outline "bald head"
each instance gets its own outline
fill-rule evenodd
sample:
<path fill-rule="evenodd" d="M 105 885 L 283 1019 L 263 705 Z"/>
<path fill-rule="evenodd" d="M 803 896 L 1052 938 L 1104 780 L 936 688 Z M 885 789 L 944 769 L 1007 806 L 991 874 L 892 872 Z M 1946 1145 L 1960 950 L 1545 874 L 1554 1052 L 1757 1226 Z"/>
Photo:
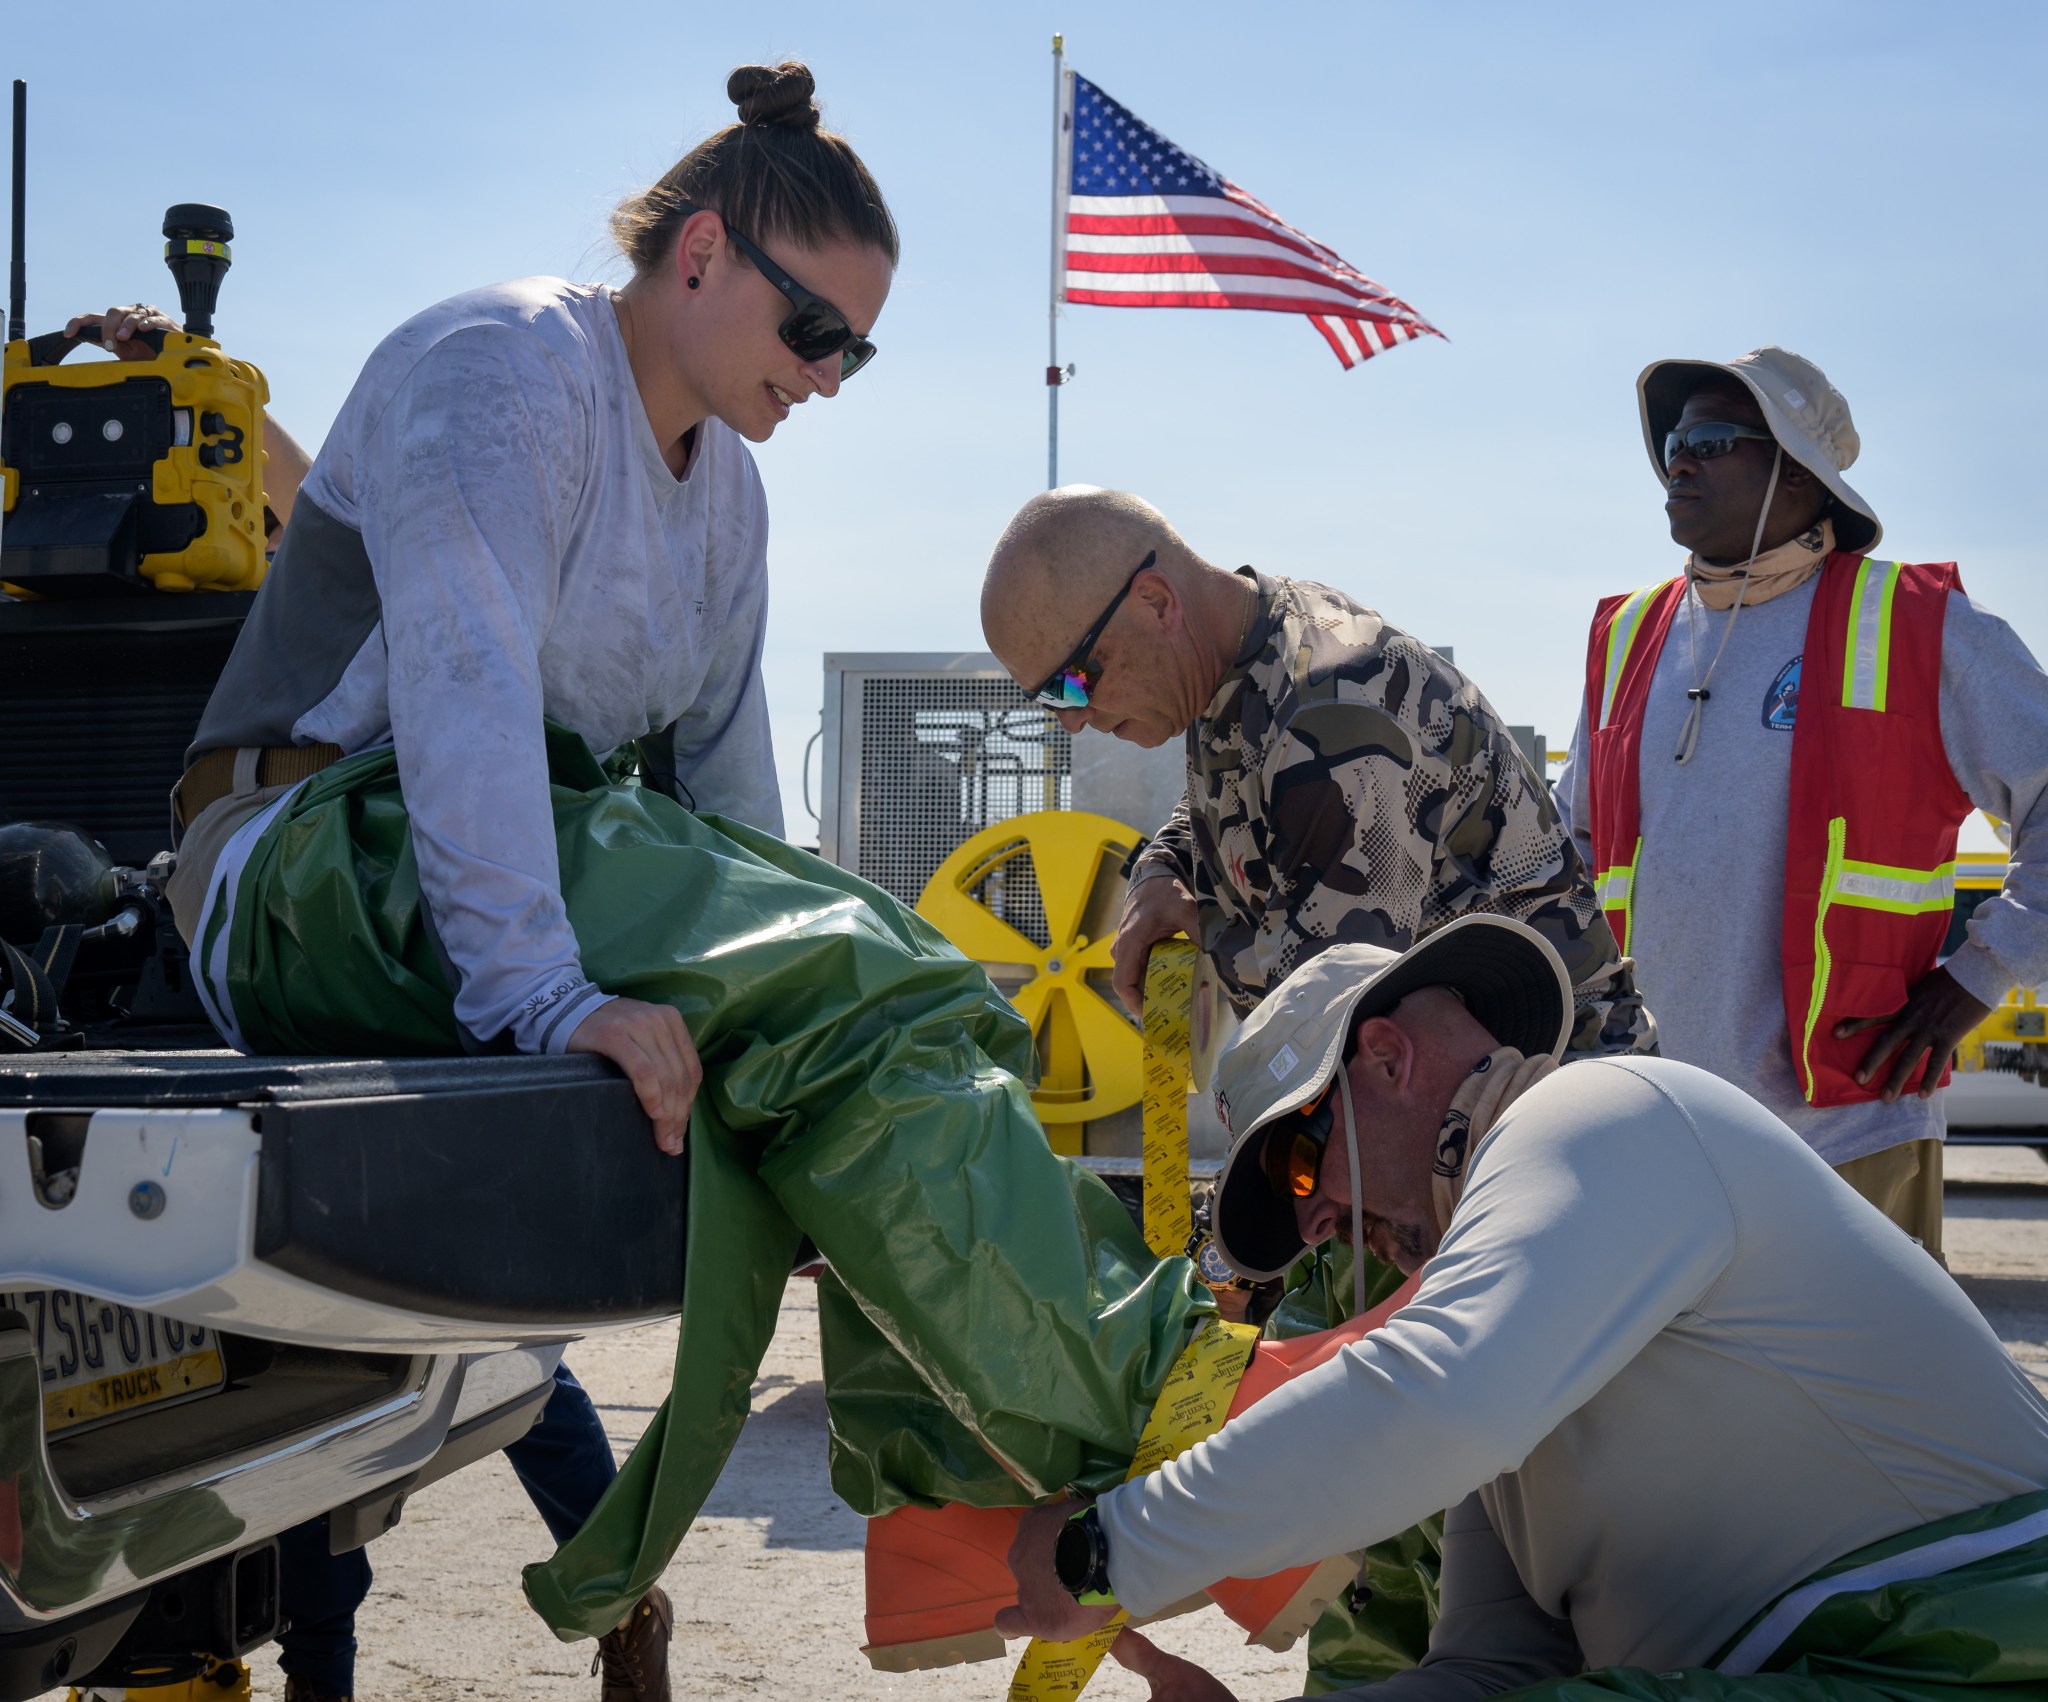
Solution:
<path fill-rule="evenodd" d="M 1070 733 L 1089 727 L 1150 747 L 1182 733 L 1213 695 L 1247 630 L 1255 595 L 1249 581 L 1211 566 L 1195 555 L 1160 512 L 1133 494 L 1071 485 L 1034 498 L 1016 514 L 997 543 L 984 580 L 981 609 L 985 639 L 1012 677 L 1029 690 L 1066 662 L 1090 631 L 1087 703 L 1055 711 Z"/>
<path fill-rule="evenodd" d="M 1134 494 L 1074 484 L 1036 496 L 1019 509 L 996 544 L 986 572 L 981 601 L 983 631 L 990 646 L 1020 680 L 1040 679 L 1058 665 L 1149 552 L 1156 568 L 1177 584 L 1202 565 L 1162 513 Z"/>

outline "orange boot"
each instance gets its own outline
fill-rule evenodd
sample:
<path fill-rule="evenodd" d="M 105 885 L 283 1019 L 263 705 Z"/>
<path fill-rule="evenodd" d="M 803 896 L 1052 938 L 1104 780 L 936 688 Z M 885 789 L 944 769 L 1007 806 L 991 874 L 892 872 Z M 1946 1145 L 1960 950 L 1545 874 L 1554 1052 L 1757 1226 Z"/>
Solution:
<path fill-rule="evenodd" d="M 1017 1600 L 1007 1556 L 1022 1509 L 980 1509 L 950 1504 L 937 1510 L 907 1507 L 868 1522 L 866 1549 L 867 1641 L 863 1652 L 879 1671 L 909 1671 L 998 1658 L 1006 1648 L 993 1626 L 994 1614 Z M 1355 1574 L 1355 1563 L 1343 1556 L 1254 1580 L 1224 1579 L 1206 1592 L 1256 1642 L 1278 1651 L 1290 1647 Z M 1384 1322 L 1412 1297 L 1419 1280 L 1413 1277 L 1382 1304 L 1336 1328 L 1282 1342 L 1260 1342 L 1234 1394 L 1227 1417 L 1236 1416 L 1275 1390 L 1319 1365 Z M 1199 1604 L 1199 1596 L 1153 1617 L 1166 1617 Z"/>

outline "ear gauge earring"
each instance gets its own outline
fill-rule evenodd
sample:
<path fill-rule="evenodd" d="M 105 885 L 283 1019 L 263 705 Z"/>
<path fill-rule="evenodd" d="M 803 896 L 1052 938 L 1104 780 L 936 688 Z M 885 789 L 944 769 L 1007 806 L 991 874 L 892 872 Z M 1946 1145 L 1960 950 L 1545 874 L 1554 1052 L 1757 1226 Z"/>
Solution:
<path fill-rule="evenodd" d="M 687 287 L 692 290 L 697 290 L 700 286 L 700 278 L 694 274 L 687 278 Z"/>

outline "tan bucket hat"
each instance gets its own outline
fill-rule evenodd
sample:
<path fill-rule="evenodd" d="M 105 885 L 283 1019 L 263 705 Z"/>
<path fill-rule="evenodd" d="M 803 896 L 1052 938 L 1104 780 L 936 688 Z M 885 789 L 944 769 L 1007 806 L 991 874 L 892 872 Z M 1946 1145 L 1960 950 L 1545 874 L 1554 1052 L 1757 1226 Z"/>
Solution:
<path fill-rule="evenodd" d="M 1837 545 L 1848 552 L 1867 553 L 1882 539 L 1882 526 L 1870 504 L 1841 477 L 1860 453 L 1860 442 L 1846 401 L 1815 365 L 1782 347 L 1766 346 L 1725 362 L 1671 359 L 1651 363 L 1639 376 L 1637 387 L 1645 443 L 1660 484 L 1665 482 L 1662 447 L 1665 436 L 1675 426 L 1687 398 L 1713 375 L 1733 377 L 1755 398 L 1766 424 L 1788 457 L 1816 475 L 1836 499 L 1834 522 Z"/>
<path fill-rule="evenodd" d="M 1536 930 L 1513 918 L 1481 913 L 1455 919 L 1401 952 L 1356 941 L 1330 946 L 1297 969 L 1260 1003 L 1218 1058 L 1215 1101 L 1219 1115 L 1234 1137 L 1213 1194 L 1212 1229 L 1216 1248 L 1235 1271 L 1256 1282 L 1280 1276 L 1305 1250 L 1292 1204 L 1279 1198 L 1264 1178 L 1259 1159 L 1268 1124 L 1317 1097 L 1336 1074 L 1357 1023 L 1390 1010 L 1417 988 L 1442 984 L 1456 989 L 1475 1018 L 1500 1042 L 1528 1054 L 1561 1058 L 1574 1024 L 1572 983 L 1554 947 Z"/>

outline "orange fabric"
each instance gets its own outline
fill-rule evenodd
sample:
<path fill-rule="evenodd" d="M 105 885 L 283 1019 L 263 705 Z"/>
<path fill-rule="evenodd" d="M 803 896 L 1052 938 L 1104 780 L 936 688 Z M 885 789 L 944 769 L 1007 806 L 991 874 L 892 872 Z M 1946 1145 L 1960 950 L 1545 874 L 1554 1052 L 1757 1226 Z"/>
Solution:
<path fill-rule="evenodd" d="M 1022 1508 L 984 1509 L 951 1505 L 936 1509 L 905 1507 L 868 1522 L 865 1562 L 867 1651 L 872 1660 L 912 1645 L 932 1645 L 937 1652 L 992 1632 L 994 1614 L 1017 1600 L 1007 1558 Z M 1412 1298 L 1421 1281 L 1418 1273 L 1376 1307 L 1336 1328 L 1286 1341 L 1260 1341 L 1227 1410 L 1232 1418 L 1295 1378 L 1320 1365 L 1385 1322 Z M 1222 1579 L 1207 1592 L 1232 1620 L 1257 1640 L 1317 1568 L 1312 1563 L 1258 1580 Z M 945 1664 L 944 1653 L 915 1664 Z M 957 1653 L 952 1659 L 981 1657 Z"/>

